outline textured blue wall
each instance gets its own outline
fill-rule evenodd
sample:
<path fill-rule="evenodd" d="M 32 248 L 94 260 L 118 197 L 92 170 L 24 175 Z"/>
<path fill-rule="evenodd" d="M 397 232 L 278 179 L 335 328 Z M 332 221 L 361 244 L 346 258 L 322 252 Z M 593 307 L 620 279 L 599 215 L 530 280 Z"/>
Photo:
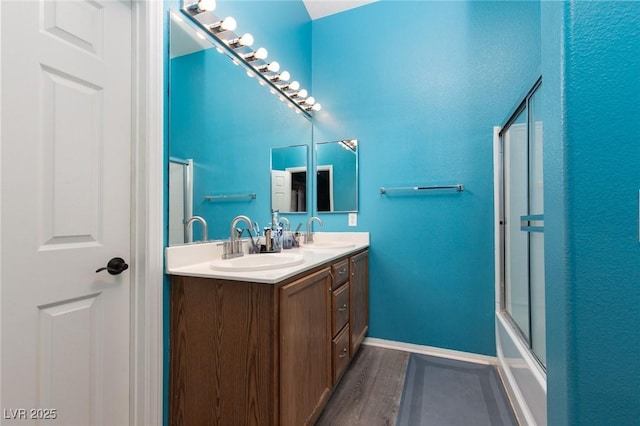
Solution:
<path fill-rule="evenodd" d="M 426 2 L 382 1 L 313 22 L 313 90 L 323 107 L 314 120 L 314 141 L 359 138 L 359 230 L 371 231 L 370 294 L 370 336 L 484 354 L 495 355 L 494 318 L 494 259 L 492 126 L 501 125 L 510 111 L 536 80 L 540 70 L 540 6 L 538 2 Z M 466 191 L 390 196 L 377 195 L 380 186 L 465 183 Z M 346 215 L 321 215 L 326 229 L 348 231 Z"/>
<path fill-rule="evenodd" d="M 640 308 L 640 245 L 638 241 L 638 192 L 640 185 L 640 2 L 588 2 L 575 1 L 557 4 L 542 2 L 542 54 L 546 105 L 545 112 L 545 214 L 548 358 L 548 424 L 625 425 L 637 424 L 640 420 Z"/>

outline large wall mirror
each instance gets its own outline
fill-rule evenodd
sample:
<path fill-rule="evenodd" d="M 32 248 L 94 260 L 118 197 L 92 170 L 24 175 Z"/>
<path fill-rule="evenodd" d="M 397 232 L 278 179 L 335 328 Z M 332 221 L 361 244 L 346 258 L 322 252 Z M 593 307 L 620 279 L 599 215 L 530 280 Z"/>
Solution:
<path fill-rule="evenodd" d="M 243 68 L 233 64 L 229 57 L 217 51 L 214 44 L 182 17 L 180 12 L 171 12 L 170 27 L 169 106 L 169 152 L 172 167 L 181 164 L 191 164 L 188 176 L 179 171 L 171 174 L 177 178 L 169 183 L 169 196 L 175 204 L 169 214 L 168 222 L 178 228 L 168 233 L 173 236 L 170 245 L 202 240 L 201 225 L 193 223 L 192 236 L 179 229 L 190 216 L 202 216 L 207 222 L 209 239 L 229 239 L 229 224 L 236 215 L 245 214 L 260 225 L 269 221 L 272 203 L 271 170 L 275 155 L 285 157 L 288 148 L 305 157 L 305 161 L 287 166 L 296 182 L 291 184 L 291 190 L 305 190 L 309 177 L 305 178 L 305 188 L 298 184 L 298 168 L 306 168 L 309 148 L 312 142 L 312 123 L 304 114 L 299 114 L 247 75 Z M 306 192 L 295 199 L 290 195 L 290 211 L 302 212 L 309 211 Z M 186 194 L 192 197 L 190 205 L 179 206 Z M 185 182 L 190 184 L 191 188 L 185 188 Z"/>
<path fill-rule="evenodd" d="M 271 157 L 271 209 L 277 210 L 281 213 L 307 213 L 308 163 L 308 146 L 302 145 L 285 147 L 272 148 Z"/>
<path fill-rule="evenodd" d="M 316 144 L 315 164 L 316 170 L 316 209 L 318 213 L 333 213 L 356 212 L 358 208 L 358 140 L 354 139 L 326 142 Z"/>

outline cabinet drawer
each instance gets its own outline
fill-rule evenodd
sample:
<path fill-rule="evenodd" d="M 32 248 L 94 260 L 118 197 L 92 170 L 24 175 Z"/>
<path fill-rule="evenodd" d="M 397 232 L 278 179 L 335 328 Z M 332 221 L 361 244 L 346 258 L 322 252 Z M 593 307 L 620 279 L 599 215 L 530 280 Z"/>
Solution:
<path fill-rule="evenodd" d="M 332 336 L 334 336 L 342 329 L 349 319 L 349 284 L 347 283 L 332 292 Z"/>
<path fill-rule="evenodd" d="M 349 347 L 349 327 L 347 326 L 333 339 L 332 346 L 332 363 L 333 383 L 335 384 L 340 377 L 350 360 Z"/>
<path fill-rule="evenodd" d="M 332 289 L 335 289 L 339 287 L 348 280 L 349 276 L 349 262 L 348 258 L 343 260 L 332 265 L 332 270 L 333 280 Z"/>

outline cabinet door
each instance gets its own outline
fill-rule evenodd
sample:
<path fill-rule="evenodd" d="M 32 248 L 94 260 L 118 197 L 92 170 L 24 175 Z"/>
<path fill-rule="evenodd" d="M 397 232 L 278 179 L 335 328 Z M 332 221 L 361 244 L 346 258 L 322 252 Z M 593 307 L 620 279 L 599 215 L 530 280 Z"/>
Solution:
<path fill-rule="evenodd" d="M 350 289 L 350 329 L 351 355 L 353 356 L 366 335 L 368 330 L 369 306 L 369 282 L 368 251 L 365 251 L 350 258 L 350 270 L 351 274 Z"/>
<path fill-rule="evenodd" d="M 312 423 L 318 416 L 330 394 L 332 384 L 331 365 L 331 342 L 330 290 L 331 282 L 330 267 L 281 287 L 280 292 L 280 416 L 282 426 L 298 426 Z"/>

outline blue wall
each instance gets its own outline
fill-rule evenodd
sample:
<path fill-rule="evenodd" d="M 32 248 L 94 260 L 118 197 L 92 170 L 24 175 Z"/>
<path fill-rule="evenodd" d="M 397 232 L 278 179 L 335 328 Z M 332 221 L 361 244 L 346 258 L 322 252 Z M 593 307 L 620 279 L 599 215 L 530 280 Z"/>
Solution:
<path fill-rule="evenodd" d="M 545 157 L 545 235 L 547 298 L 548 414 L 549 424 L 622 425 L 638 424 L 640 420 L 640 308 L 640 245 L 638 241 L 638 192 L 640 185 L 640 2 L 589 2 L 574 1 L 565 3 L 542 2 L 542 44 Z"/>
<path fill-rule="evenodd" d="M 351 138 L 359 138 L 359 230 L 371 231 L 370 294 L 370 336 L 374 337 L 491 355 L 495 354 L 494 319 L 494 259 L 492 126 L 501 125 L 517 102 L 535 82 L 540 73 L 540 7 L 538 2 L 389 2 L 383 1 L 313 21 L 313 90 L 323 109 L 314 118 L 314 142 Z M 383 197 L 377 193 L 380 186 L 403 186 L 464 183 L 466 191 Z M 325 230 L 349 230 L 346 215 L 322 215 Z"/>

